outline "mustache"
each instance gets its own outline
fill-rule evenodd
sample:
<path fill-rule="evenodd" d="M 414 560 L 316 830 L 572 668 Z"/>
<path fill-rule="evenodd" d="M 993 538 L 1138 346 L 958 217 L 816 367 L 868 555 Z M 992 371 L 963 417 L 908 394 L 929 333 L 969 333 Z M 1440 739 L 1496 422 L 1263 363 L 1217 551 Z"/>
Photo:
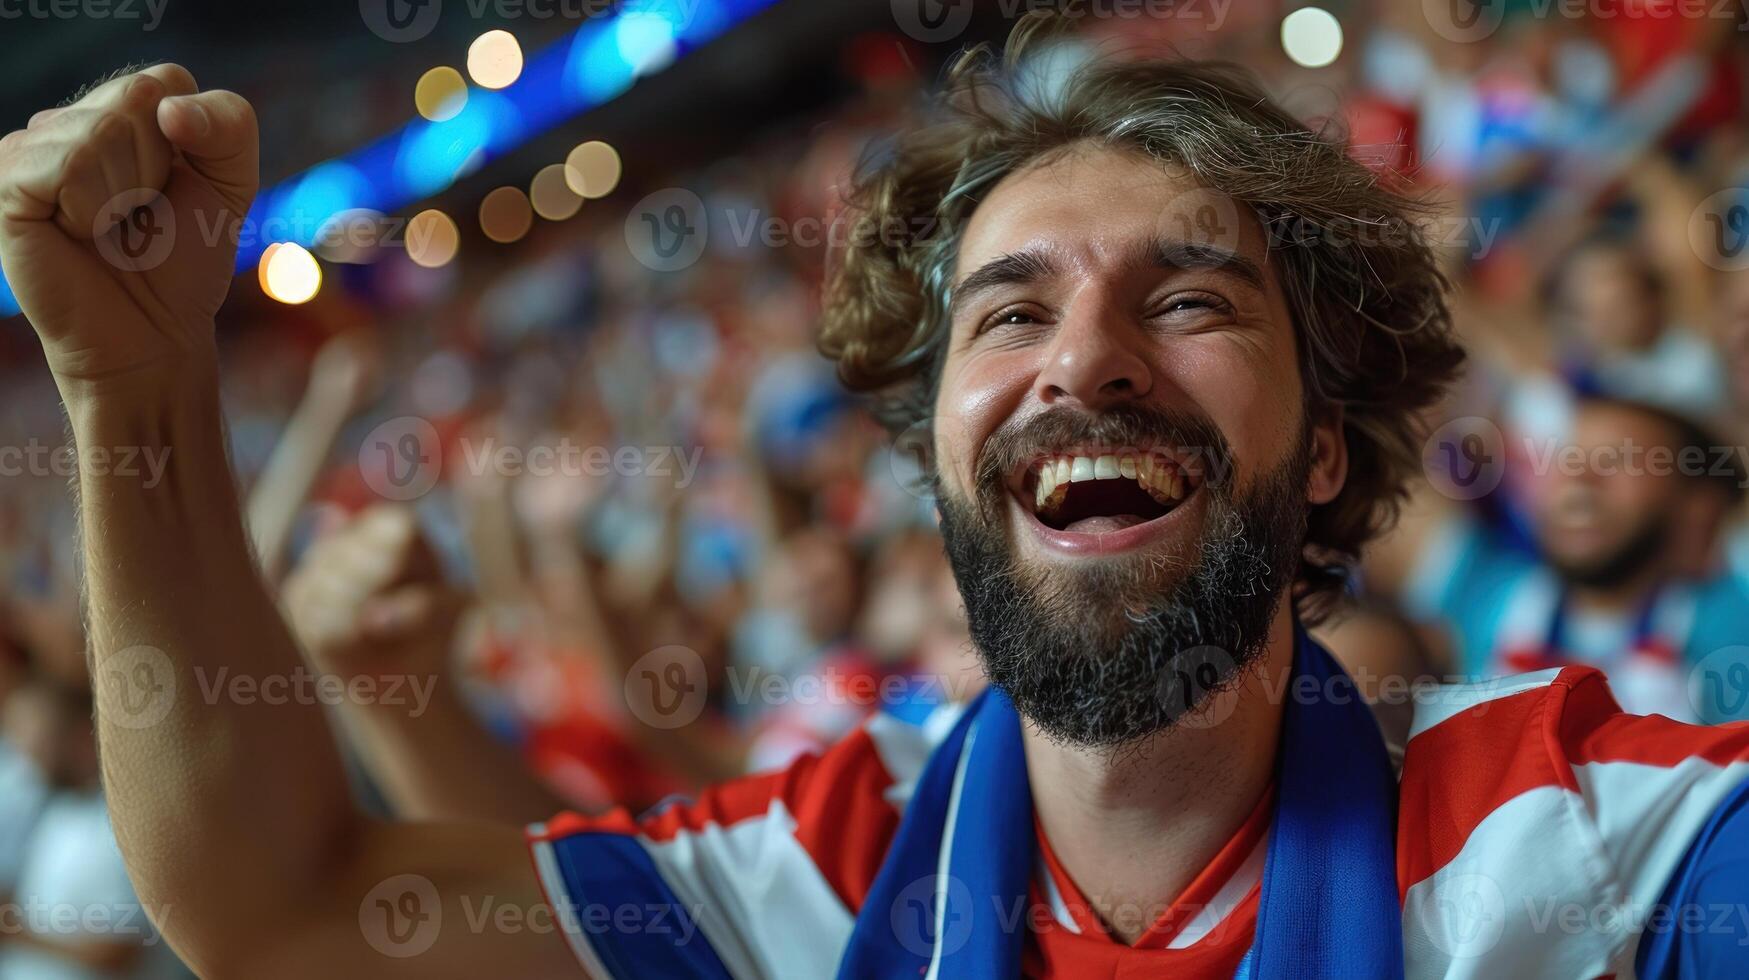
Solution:
<path fill-rule="evenodd" d="M 1202 413 L 1140 404 L 1122 404 L 1096 414 L 1065 408 L 1053 408 L 1015 423 L 1006 424 L 988 436 L 975 470 L 975 483 L 982 497 L 1001 493 L 1015 468 L 1043 455 L 1077 444 L 1095 444 L 1122 448 L 1167 444 L 1194 457 L 1202 466 L 1204 487 L 1224 493 L 1233 470 L 1231 448 L 1217 426 Z"/>

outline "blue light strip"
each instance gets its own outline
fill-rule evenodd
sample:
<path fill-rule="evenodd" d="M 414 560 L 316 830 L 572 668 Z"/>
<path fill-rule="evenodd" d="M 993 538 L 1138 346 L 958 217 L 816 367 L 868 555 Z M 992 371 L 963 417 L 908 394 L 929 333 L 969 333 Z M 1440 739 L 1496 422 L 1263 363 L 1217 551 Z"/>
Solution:
<path fill-rule="evenodd" d="M 609 102 L 628 90 L 638 77 L 655 73 L 778 0 L 624 0 L 614 13 L 586 20 L 571 36 L 529 59 L 516 83 L 497 91 L 471 87 L 464 108 L 455 117 L 438 123 L 418 119 L 348 155 L 323 162 L 259 193 L 246 220 L 237 258 L 238 272 L 254 267 L 269 244 L 288 240 L 310 247 L 328 220 L 343 211 L 362 208 L 388 213 L 445 190 L 457 180 L 577 114 Z M 11 292 L 0 276 L 0 317 L 19 312 Z"/>

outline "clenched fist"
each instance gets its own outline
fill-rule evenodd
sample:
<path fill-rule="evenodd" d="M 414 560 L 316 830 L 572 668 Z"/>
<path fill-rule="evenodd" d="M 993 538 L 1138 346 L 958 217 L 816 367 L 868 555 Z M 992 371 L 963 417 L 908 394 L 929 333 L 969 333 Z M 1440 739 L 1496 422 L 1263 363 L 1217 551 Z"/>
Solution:
<path fill-rule="evenodd" d="M 179 65 L 161 64 L 106 82 L 72 105 L 36 113 L 26 128 L 0 138 L 0 263 L 21 307 L 41 337 L 51 367 L 61 384 L 102 381 L 156 371 L 172 377 L 193 358 L 212 360 L 212 323 L 232 280 L 238 228 L 258 187 L 258 138 L 253 110 L 241 96 L 221 90 L 200 92 L 192 75 Z"/>
<path fill-rule="evenodd" d="M 408 507 L 384 504 L 367 511 L 342 528 L 317 542 L 286 582 L 282 600 L 290 624 L 308 654 L 322 670 L 346 677 L 395 673 L 442 674 L 450 652 L 463 597 L 445 583 L 436 558 Z"/>

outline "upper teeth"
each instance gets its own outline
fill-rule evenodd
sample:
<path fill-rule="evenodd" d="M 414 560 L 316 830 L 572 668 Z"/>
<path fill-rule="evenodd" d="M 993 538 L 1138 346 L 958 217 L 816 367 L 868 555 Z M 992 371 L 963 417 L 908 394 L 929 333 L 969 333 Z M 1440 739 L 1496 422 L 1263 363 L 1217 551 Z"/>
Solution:
<path fill-rule="evenodd" d="M 1123 478 L 1135 481 L 1157 501 L 1168 507 L 1182 499 L 1190 489 L 1188 480 L 1178 464 L 1162 455 L 1154 453 L 1126 453 L 1093 456 L 1065 455 L 1047 457 L 1035 463 L 1032 469 L 1036 475 L 1035 508 L 1044 511 L 1060 505 L 1066 497 L 1069 483 Z"/>

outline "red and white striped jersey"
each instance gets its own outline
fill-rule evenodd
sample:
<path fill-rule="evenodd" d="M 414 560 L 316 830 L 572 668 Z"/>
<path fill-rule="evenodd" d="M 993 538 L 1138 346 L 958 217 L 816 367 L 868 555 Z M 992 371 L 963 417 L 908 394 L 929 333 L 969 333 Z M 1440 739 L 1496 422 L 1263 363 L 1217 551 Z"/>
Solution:
<path fill-rule="evenodd" d="M 1421 697 L 1400 772 L 1397 870 L 1408 977 L 1629 977 L 1646 919 L 1695 836 L 1719 804 L 1749 773 L 1749 724 L 1707 728 L 1622 713 L 1598 670 L 1575 666 L 1431 692 Z M 533 858 L 580 961 L 596 978 L 618 977 L 613 938 L 620 930 L 696 929 L 729 975 L 739 978 L 832 977 L 918 777 L 958 711 L 947 707 L 919 727 L 881 714 L 822 755 L 804 757 L 782 771 L 744 778 L 635 819 L 624 811 L 593 819 L 568 814 L 529 829 Z M 1030 976 L 1233 977 L 1252 944 L 1271 806 L 1268 794 L 1224 849 L 1133 946 L 1109 938 L 1044 840 L 1026 922 L 1025 969 Z M 684 925 L 656 923 L 662 903 L 678 905 Z"/>

